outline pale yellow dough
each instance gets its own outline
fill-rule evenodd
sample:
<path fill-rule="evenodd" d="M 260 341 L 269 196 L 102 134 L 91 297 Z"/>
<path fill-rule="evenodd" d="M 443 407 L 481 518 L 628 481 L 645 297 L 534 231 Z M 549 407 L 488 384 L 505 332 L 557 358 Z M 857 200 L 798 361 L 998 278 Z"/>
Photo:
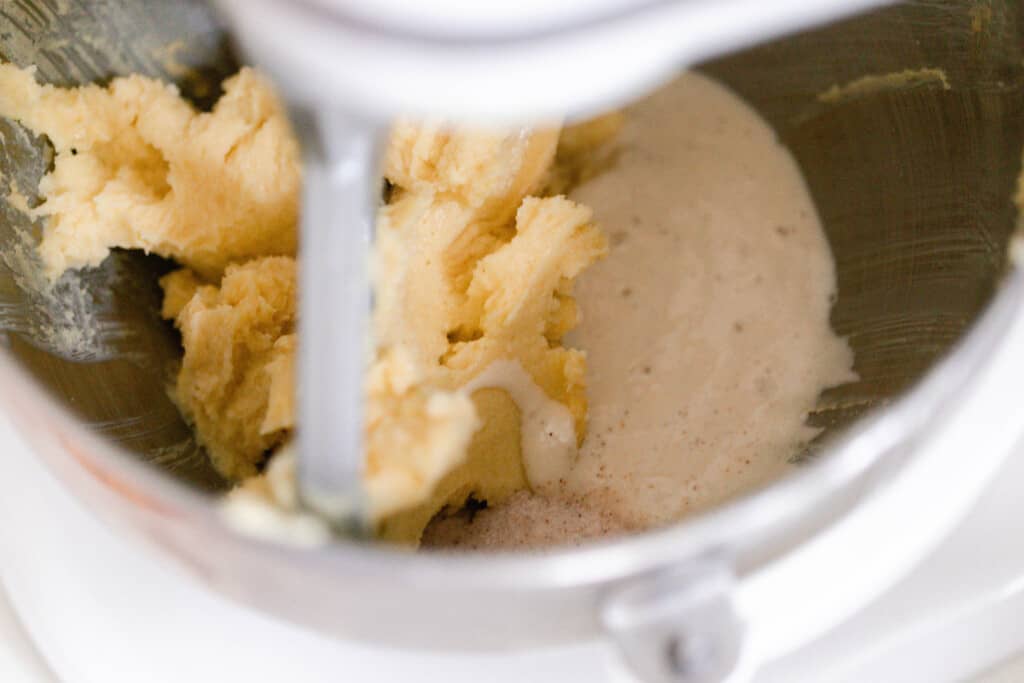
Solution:
<path fill-rule="evenodd" d="M 191 270 L 180 270 L 162 278 L 165 295 L 163 315 L 177 322 L 185 352 L 173 393 L 179 406 L 193 425 L 219 472 L 234 480 L 253 475 L 269 449 L 279 445 L 294 422 L 293 378 L 296 278 L 295 259 L 288 257 L 266 257 L 227 267 L 219 287 L 200 283 Z"/>
<path fill-rule="evenodd" d="M 445 125 L 396 125 L 385 161 L 393 197 L 379 215 L 374 265 L 377 308 L 373 320 L 377 349 L 367 377 L 366 489 L 380 536 L 414 544 L 431 518 L 446 506 L 461 506 L 470 494 L 496 504 L 529 486 L 520 454 L 519 409 L 504 390 L 482 388 L 469 395 L 462 388 L 497 360 L 516 360 L 546 395 L 570 409 L 580 441 L 586 424 L 585 355 L 561 344 L 578 317 L 571 291 L 574 277 L 606 252 L 605 238 L 592 222 L 590 210 L 561 197 L 530 197 L 551 182 L 559 129 L 456 132 Z M 268 452 L 285 446 L 294 423 L 295 281 L 296 223 L 300 182 L 299 150 L 281 106 L 266 80 L 247 68 L 225 83 L 225 95 L 211 113 L 198 113 L 170 86 L 138 76 L 116 79 L 108 86 L 64 90 L 36 84 L 32 72 L 0 65 L 0 112 L 51 138 L 56 151 L 55 167 L 39 187 L 45 202 L 34 212 L 48 220 L 40 250 L 48 274 L 100 263 L 112 247 L 140 248 L 175 260 L 187 267 L 164 278 L 164 313 L 181 331 L 185 358 L 172 393 L 221 473 L 236 480 L 254 475 Z M 294 507 L 292 466 L 270 467 L 274 481 L 253 478 L 233 494 Z"/>
<path fill-rule="evenodd" d="M 67 269 L 98 265 L 113 247 L 142 249 L 172 258 L 212 281 L 218 279 L 228 264 L 268 255 L 294 255 L 296 247 L 297 197 L 300 185 L 299 150 L 280 103 L 265 78 L 248 68 L 224 82 L 224 95 L 211 113 L 200 113 L 183 100 L 173 86 L 139 76 L 114 79 L 107 88 L 92 85 L 70 90 L 35 83 L 33 71 L 0 64 L 0 115 L 16 119 L 36 133 L 47 135 L 55 149 L 54 170 L 42 180 L 38 192 L 47 200 L 34 213 L 47 219 L 46 235 L 40 249 L 47 273 L 54 277 Z"/>

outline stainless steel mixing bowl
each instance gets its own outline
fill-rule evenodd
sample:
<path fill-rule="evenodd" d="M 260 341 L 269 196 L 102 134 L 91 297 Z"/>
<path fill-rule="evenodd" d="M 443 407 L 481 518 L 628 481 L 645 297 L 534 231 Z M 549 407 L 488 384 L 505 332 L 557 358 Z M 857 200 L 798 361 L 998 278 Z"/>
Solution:
<path fill-rule="evenodd" d="M 885 488 L 884 481 L 922 461 L 940 431 L 948 444 L 974 430 L 986 430 L 985 451 L 962 454 L 987 474 L 1023 429 L 998 390 L 1016 380 L 1011 352 L 1024 316 L 1024 285 L 1006 261 L 1016 223 L 1014 196 L 1024 138 L 1024 10 L 1013 0 L 913 1 L 707 64 L 701 68 L 735 89 L 771 122 L 803 168 L 835 253 L 840 287 L 832 324 L 854 347 L 860 380 L 825 393 L 810 420 L 826 432 L 785 479 L 699 517 L 631 538 L 540 555 L 452 557 L 349 544 L 311 550 L 280 547 L 239 536 L 223 524 L 213 497 L 223 487 L 167 397 L 165 386 L 180 352 L 174 333 L 157 315 L 157 277 L 169 264 L 133 253 L 117 252 L 103 267 L 64 283 L 65 295 L 91 302 L 94 335 L 69 355 L 55 352 L 53 332 L 80 324 L 24 288 L 9 258 L 0 267 L 0 391 L 12 417 L 67 488 L 127 533 L 144 538 L 213 587 L 265 610 L 330 633 L 411 647 L 502 648 L 545 645 L 612 632 L 633 664 L 651 678 L 697 680 L 675 646 L 698 632 L 715 641 L 711 674 L 733 667 L 751 626 L 737 587 L 826 534 Z M 228 38 L 205 3 L 153 0 L 1 1 L 2 58 L 20 64 L 38 64 L 41 79 L 62 84 L 101 80 L 138 71 L 176 81 L 201 107 L 215 100 L 220 79 L 236 68 Z M 29 196 L 50 162 L 48 144 L 1 120 L 0 170 Z M 0 208 L 0 248 L 8 254 L 34 226 L 5 202 Z M 834 85 L 907 70 L 929 69 L 926 76 L 883 87 L 854 86 L 839 97 L 822 96 Z M 796 630 L 761 648 L 766 657 L 795 644 Z M 837 618 L 853 607 L 839 605 L 830 615 Z"/>

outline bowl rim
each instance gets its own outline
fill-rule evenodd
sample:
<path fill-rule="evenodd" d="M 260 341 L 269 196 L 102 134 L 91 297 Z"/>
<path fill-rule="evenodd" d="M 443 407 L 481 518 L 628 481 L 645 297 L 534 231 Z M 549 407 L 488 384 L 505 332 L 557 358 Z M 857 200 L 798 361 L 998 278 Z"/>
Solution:
<path fill-rule="evenodd" d="M 988 365 L 992 350 L 999 347 L 1003 333 L 1024 310 L 1024 270 L 1013 269 L 965 335 L 910 389 L 884 409 L 876 409 L 816 455 L 812 462 L 757 490 L 670 525 L 584 545 L 533 552 L 466 553 L 445 552 L 411 553 L 405 549 L 367 543 L 338 542 L 316 547 L 298 547 L 246 535 L 227 521 L 217 495 L 196 491 L 92 431 L 56 399 L 5 350 L 0 350 L 0 386 L 5 387 L 0 401 L 14 417 L 21 416 L 59 436 L 66 451 L 71 443 L 80 467 L 106 486 L 107 493 L 130 505 L 165 512 L 167 516 L 202 526 L 205 533 L 242 553 L 272 563 L 321 566 L 332 573 L 371 572 L 387 580 L 408 582 L 420 586 L 450 585 L 489 590 L 541 590 L 614 581 L 725 549 L 735 556 L 783 535 L 793 522 L 823 507 L 831 497 L 856 483 L 913 442 L 915 436 L 957 408 L 957 397 L 971 389 L 971 378 Z M 65 464 L 30 442 L 30 448 L 76 497 L 82 499 Z M 25 437 L 24 423 L 12 420 Z"/>

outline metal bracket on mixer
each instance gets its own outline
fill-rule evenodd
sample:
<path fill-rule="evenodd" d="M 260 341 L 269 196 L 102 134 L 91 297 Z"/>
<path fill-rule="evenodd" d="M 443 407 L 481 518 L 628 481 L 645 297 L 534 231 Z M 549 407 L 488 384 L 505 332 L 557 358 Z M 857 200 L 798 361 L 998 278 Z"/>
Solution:
<path fill-rule="evenodd" d="M 624 663 L 639 680 L 651 683 L 714 683 L 741 678 L 744 628 L 734 608 L 732 597 L 735 579 L 731 566 L 721 558 L 712 558 L 638 578 L 617 589 L 605 600 L 601 614 L 603 625 L 614 640 Z"/>

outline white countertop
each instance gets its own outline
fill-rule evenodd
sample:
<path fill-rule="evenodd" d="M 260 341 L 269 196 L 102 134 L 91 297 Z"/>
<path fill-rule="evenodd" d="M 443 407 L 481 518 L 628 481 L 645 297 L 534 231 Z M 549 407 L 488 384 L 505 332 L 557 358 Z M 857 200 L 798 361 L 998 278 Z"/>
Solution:
<path fill-rule="evenodd" d="M 15 683 L 56 683 L 57 680 L 49 670 L 29 638 L 9 601 L 5 592 L 0 588 L 0 681 Z"/>

